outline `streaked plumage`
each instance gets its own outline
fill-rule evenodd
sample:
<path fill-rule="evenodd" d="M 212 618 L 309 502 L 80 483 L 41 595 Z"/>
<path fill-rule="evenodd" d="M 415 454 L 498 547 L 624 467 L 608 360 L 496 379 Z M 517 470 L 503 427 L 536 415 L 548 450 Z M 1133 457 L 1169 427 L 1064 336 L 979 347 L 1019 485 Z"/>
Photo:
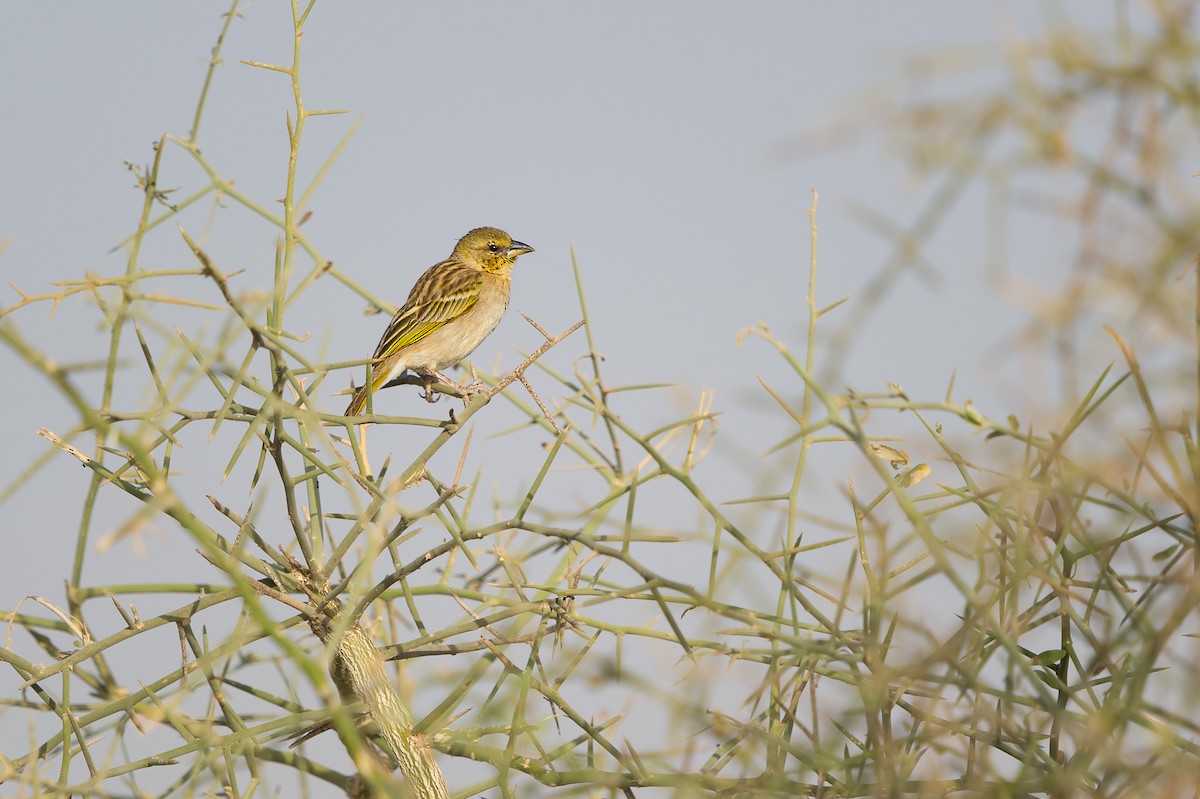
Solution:
<path fill-rule="evenodd" d="M 450 383 L 440 372 L 464 359 L 493 331 L 505 312 L 509 301 L 512 268 L 518 256 L 534 251 L 532 247 L 513 239 L 505 232 L 492 226 L 473 229 L 460 239 L 449 258 L 429 268 L 417 281 L 404 304 L 391 320 L 375 351 L 370 382 L 372 393 L 408 369 Z M 360 415 L 365 407 L 368 387 L 363 386 L 356 393 L 346 411 L 347 416 Z"/>

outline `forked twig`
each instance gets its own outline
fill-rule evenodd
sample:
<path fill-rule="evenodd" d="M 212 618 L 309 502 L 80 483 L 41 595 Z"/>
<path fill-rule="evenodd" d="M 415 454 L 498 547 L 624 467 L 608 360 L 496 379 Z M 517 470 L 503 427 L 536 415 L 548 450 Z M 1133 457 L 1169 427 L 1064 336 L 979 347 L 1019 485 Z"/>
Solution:
<path fill-rule="evenodd" d="M 526 315 L 521 315 L 546 338 L 545 342 L 536 349 L 520 364 L 497 382 L 485 395 L 488 401 L 515 381 L 520 381 L 529 393 L 544 415 L 547 420 L 557 432 L 561 431 L 546 406 L 531 386 L 525 376 L 526 370 L 544 354 L 561 341 L 579 329 L 585 324 L 585 320 L 580 320 L 562 333 L 552 337 L 540 326 Z"/>

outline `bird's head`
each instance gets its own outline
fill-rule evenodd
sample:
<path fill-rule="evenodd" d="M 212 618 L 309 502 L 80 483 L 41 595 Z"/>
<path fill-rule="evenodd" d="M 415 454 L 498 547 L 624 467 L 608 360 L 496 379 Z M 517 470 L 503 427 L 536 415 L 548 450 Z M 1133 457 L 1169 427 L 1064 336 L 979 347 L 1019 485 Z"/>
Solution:
<path fill-rule="evenodd" d="M 453 252 L 453 257 L 487 272 L 499 274 L 508 274 L 518 256 L 535 251 L 532 247 L 514 239 L 505 231 L 492 227 L 481 227 L 470 231 L 460 239 Z"/>

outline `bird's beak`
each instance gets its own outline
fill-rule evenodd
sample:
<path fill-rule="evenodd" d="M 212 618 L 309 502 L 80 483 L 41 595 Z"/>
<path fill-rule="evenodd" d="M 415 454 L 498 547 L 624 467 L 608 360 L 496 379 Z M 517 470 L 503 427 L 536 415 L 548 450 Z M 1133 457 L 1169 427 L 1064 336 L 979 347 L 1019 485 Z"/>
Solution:
<path fill-rule="evenodd" d="M 526 244 L 519 241 L 513 240 L 507 252 L 509 257 L 516 257 L 520 255 L 530 253 L 534 251 L 534 248 Z"/>

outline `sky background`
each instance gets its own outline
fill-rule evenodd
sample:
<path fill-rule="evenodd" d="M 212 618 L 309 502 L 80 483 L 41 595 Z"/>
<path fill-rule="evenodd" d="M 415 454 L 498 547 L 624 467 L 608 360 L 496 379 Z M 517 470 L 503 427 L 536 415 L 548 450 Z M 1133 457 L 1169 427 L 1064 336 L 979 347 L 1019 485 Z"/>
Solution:
<path fill-rule="evenodd" d="M 298 173 L 306 184 L 352 125 L 360 125 L 311 201 L 304 231 L 324 257 L 375 296 L 398 305 L 417 276 L 471 227 L 496 224 L 537 249 L 516 265 L 512 305 L 556 332 L 580 318 L 571 264 L 573 246 L 610 384 L 674 383 L 658 393 L 621 395 L 619 411 L 649 426 L 684 414 L 710 388 L 734 462 L 707 474 L 719 500 L 746 495 L 763 479 L 736 466 L 782 438 L 778 415 L 756 383 L 759 375 L 797 397 L 800 386 L 770 347 L 752 340 L 737 346 L 738 331 L 764 321 L 799 353 L 804 347 L 812 190 L 820 192 L 818 304 L 852 297 L 828 322 L 853 327 L 853 345 L 821 370 L 840 386 L 880 392 L 893 380 L 914 396 L 941 399 L 953 375 L 957 395 L 997 413 L 1055 407 L 1055 400 L 1015 384 L 1021 360 L 986 356 L 1028 320 L 1029 304 L 988 279 L 985 198 L 977 189 L 923 245 L 923 265 L 896 283 L 883 306 L 862 318 L 858 297 L 894 254 L 894 245 L 862 223 L 864 208 L 906 228 L 937 187 L 900 163 L 881 109 L 922 93 L 1004 87 L 1004 48 L 1042 30 L 1048 17 L 1036 3 L 720 3 L 687 1 L 652 3 L 320 3 L 303 39 L 302 85 L 306 107 L 349 111 L 308 120 Z M 46 292 L 54 281 L 124 273 L 126 254 L 112 249 L 134 230 L 142 198 L 125 163 L 147 164 L 161 134 L 187 136 L 225 3 L 52 4 L 23 3 L 8 7 L 0 34 L 0 92 L 7 118 L 0 136 L 0 273 L 29 294 Z M 287 5 L 259 0 L 231 25 L 198 137 L 203 155 L 239 189 L 265 203 L 281 196 L 286 166 L 285 116 L 293 105 L 285 77 L 239 64 L 240 59 L 287 64 L 292 45 Z M 88 473 L 60 454 L 0 504 L 0 534 L 9 564 L 0 587 L 0 608 L 37 594 L 59 601 Z M 48 449 L 35 430 L 70 431 L 75 415 L 41 377 L 2 348 L 0 488 Z M 387 319 L 363 314 L 366 300 L 330 278 L 291 315 L 293 332 L 310 334 L 305 353 L 328 362 L 368 357 Z M 269 285 L 277 232 L 232 202 L 216 213 L 206 200 L 180 218 L 226 273 L 244 268 L 241 287 Z M 57 309 L 35 304 L 8 319 L 61 363 L 101 359 L 108 339 L 94 307 L 77 299 Z M 1046 287 L 1057 284 L 1070 243 L 1051 228 L 1033 226 L 1014 232 L 1006 254 L 1015 269 Z M 513 311 L 473 358 L 484 367 L 512 368 L 541 338 Z M 88 564 L 96 583 L 157 567 L 168 546 L 122 543 Z M 195 268 L 177 235 L 151 237 L 141 259 L 147 268 Z M 164 182 L 184 197 L 205 183 L 200 170 L 179 148 L 168 148 Z M 1101 31 L 1112 25 L 1108 5 L 1055 3 L 1056 14 Z M 954 63 L 966 71 L 946 80 L 916 79 L 901 66 L 914 56 Z M 488 462 L 488 439 L 516 419 L 490 407 L 476 418 L 479 462 Z M 415 390 L 398 389 L 385 396 L 392 413 L 425 413 Z M 324 383 L 330 411 L 344 407 L 348 372 Z M 516 449 L 514 474 L 536 470 L 542 451 Z M 198 300 L 218 301 L 210 286 L 195 282 Z M 502 475 L 489 475 L 501 497 L 513 493 Z M 557 363 L 567 365 L 585 349 L 581 339 Z M 199 561 L 180 573 L 214 575 Z M 203 316 L 180 311 L 181 326 Z"/>

